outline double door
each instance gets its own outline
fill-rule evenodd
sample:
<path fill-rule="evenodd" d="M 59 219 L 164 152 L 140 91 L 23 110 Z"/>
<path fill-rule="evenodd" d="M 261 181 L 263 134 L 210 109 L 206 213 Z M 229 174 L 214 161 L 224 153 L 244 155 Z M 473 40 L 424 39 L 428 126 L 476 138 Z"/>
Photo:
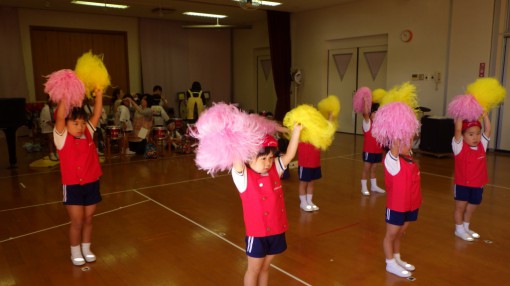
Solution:
<path fill-rule="evenodd" d="M 341 105 L 341 110 L 338 119 L 338 127 L 337 131 L 341 132 L 357 134 L 362 134 L 362 122 L 363 118 L 361 114 L 355 114 L 353 110 L 353 97 L 356 90 L 360 87 L 368 87 L 372 90 L 379 88 L 386 89 L 387 61 L 387 45 L 378 45 L 376 46 L 369 46 L 348 48 L 330 49 L 328 52 L 328 95 L 335 95 L 340 99 Z"/>

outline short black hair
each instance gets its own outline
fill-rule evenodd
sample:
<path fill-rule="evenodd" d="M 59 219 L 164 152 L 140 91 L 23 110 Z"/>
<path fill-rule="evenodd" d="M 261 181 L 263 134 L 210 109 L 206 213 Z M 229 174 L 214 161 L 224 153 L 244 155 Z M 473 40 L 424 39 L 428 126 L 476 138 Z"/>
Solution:
<path fill-rule="evenodd" d="M 83 107 L 73 107 L 66 118 L 66 122 L 69 120 L 73 120 L 82 119 L 86 121 L 88 120 L 88 115 Z"/>
<path fill-rule="evenodd" d="M 277 147 L 267 146 L 266 147 L 262 147 L 256 157 L 257 158 L 267 155 L 271 153 L 274 155 L 276 154 L 278 150 Z"/>
<path fill-rule="evenodd" d="M 379 103 L 372 103 L 371 107 L 371 111 L 369 112 L 373 113 L 377 111 L 380 105 Z"/>
<path fill-rule="evenodd" d="M 153 88 L 153 92 L 160 91 L 162 92 L 162 87 L 159 85 L 155 85 Z"/>

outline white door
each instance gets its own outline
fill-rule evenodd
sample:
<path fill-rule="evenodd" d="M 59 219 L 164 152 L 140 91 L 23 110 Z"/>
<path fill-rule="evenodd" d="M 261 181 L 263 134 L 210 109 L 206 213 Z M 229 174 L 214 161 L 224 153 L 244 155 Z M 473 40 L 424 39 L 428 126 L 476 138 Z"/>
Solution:
<path fill-rule="evenodd" d="M 352 97 L 357 85 L 357 48 L 348 48 L 346 49 L 333 49 L 328 51 L 328 86 L 327 95 L 333 95 L 339 98 L 341 105 L 341 110 L 337 120 L 338 120 L 338 127 L 337 131 L 342 132 L 351 133 L 355 133 L 355 118 L 352 109 Z"/>
<path fill-rule="evenodd" d="M 381 88 L 386 89 L 387 45 L 381 45 L 379 46 L 370 46 L 339 49 L 333 49 L 328 51 L 328 95 L 335 95 L 340 99 L 341 105 L 341 111 L 338 120 L 338 127 L 337 131 L 341 132 L 362 134 L 362 116 L 354 113 L 352 106 L 354 93 L 359 87 L 366 86 L 373 90 L 377 88 Z"/>
<path fill-rule="evenodd" d="M 507 99 L 499 108 L 499 113 L 498 122 L 492 123 L 493 128 L 497 127 L 496 142 L 495 149 L 510 151 L 510 104 L 508 101 L 508 94 Z M 510 38 L 505 38 L 506 42 L 506 47 L 503 77 L 502 82 L 508 92 L 510 89 L 510 49 L 508 45 L 510 42 Z"/>
<path fill-rule="evenodd" d="M 358 83 L 357 88 L 365 86 L 370 88 L 372 90 L 379 88 L 386 89 L 387 63 L 387 46 L 373 46 L 371 47 L 359 47 L 359 54 L 358 77 Z M 356 114 L 356 134 L 363 134 L 362 126 L 363 116 L 360 114 Z"/>
<path fill-rule="evenodd" d="M 277 97 L 275 91 L 273 78 L 271 64 L 271 60 L 269 55 L 258 55 L 257 58 L 257 112 L 261 112 L 263 111 L 270 112 L 274 114 L 275 110 Z"/>

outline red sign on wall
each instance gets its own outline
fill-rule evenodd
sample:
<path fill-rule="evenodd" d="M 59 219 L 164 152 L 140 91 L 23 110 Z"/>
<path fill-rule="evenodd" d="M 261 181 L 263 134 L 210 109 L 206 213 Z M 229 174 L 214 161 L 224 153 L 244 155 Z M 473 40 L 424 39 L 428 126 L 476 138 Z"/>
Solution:
<path fill-rule="evenodd" d="M 479 68 L 479 77 L 484 77 L 485 75 L 485 63 L 480 63 Z"/>

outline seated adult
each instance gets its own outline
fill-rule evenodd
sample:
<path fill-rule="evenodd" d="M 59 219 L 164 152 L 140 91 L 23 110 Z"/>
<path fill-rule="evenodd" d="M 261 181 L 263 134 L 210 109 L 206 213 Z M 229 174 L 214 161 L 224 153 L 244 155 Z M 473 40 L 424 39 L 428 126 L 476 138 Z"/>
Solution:
<path fill-rule="evenodd" d="M 129 143 L 129 148 L 134 151 L 138 154 L 144 154 L 146 145 L 148 141 L 151 137 L 151 131 L 153 123 L 153 117 L 151 108 L 152 104 L 152 96 L 148 94 L 144 94 L 140 102 L 140 105 L 134 104 L 133 105 L 136 111 L 133 118 L 133 132 L 129 135 L 128 139 Z"/>

